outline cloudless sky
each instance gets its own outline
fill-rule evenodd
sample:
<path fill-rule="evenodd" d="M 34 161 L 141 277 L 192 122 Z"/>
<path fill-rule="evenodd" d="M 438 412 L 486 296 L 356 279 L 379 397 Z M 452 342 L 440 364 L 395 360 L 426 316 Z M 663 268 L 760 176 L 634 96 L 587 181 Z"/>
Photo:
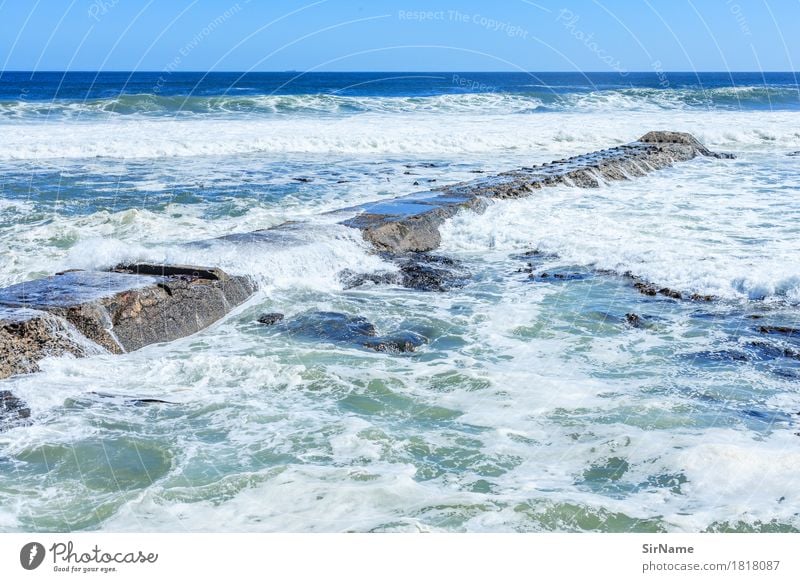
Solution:
<path fill-rule="evenodd" d="M 0 70 L 98 70 L 279 71 L 283 70 L 360 71 L 797 71 L 800 64 L 800 0 L 483 0 L 317 1 L 269 0 L 0 0 Z"/>

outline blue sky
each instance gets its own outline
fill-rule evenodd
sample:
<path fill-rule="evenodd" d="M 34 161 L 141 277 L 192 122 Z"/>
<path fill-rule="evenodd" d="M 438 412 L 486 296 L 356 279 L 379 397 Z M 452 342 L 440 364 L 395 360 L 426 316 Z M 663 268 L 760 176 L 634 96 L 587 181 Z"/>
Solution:
<path fill-rule="evenodd" d="M 171 0 L 0 0 L 0 70 L 205 70 L 490 71 L 725 71 L 798 70 L 800 66 L 800 37 L 795 30 L 800 18 L 800 0 L 595 0 L 395 1 Z"/>

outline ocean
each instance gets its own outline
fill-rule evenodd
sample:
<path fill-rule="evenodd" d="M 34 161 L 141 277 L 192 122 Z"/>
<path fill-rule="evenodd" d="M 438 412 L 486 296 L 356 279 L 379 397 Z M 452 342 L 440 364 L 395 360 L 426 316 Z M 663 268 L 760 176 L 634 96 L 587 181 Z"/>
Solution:
<path fill-rule="evenodd" d="M 600 531 L 604 532 L 797 531 L 800 527 L 800 335 L 800 170 L 800 85 L 795 73 L 43 73 L 3 72 L 0 83 L 0 287 L 71 269 L 107 268 L 126 261 L 163 261 L 214 266 L 256 279 L 259 293 L 219 323 L 193 336 L 126 354 L 47 358 L 40 373 L 0 381 L 31 407 L 33 424 L 0 432 L 0 531 Z M 464 285 L 439 294 L 377 284 L 348 289 L 339 273 L 394 268 L 353 230 L 338 224 L 331 211 L 626 143 L 656 129 L 689 131 L 712 150 L 735 153 L 736 160 L 700 158 L 632 180 L 589 189 L 554 186 L 523 199 L 492 202 L 484 214 L 463 212 L 445 224 L 438 253 L 461 263 L 469 275 Z M 381 333 L 410 330 L 428 343 L 411 354 L 376 353 L 354 346 L 293 336 L 255 322 L 262 312 L 280 312 L 290 318 L 316 309 L 366 317 Z M 279 246 L 186 243 L 276 226 L 297 221 L 294 238 Z M 711 302 L 642 295 L 630 283 L 631 275 L 688 296 L 714 296 Z M 131 406 L 144 397 L 169 403 Z"/>

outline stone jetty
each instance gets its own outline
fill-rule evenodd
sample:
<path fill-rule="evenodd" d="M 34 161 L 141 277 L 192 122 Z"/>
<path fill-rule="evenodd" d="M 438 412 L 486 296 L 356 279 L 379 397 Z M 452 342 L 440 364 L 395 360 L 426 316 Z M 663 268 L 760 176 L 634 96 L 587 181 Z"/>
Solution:
<path fill-rule="evenodd" d="M 692 134 L 666 131 L 649 132 L 633 143 L 508 172 L 494 176 L 452 185 L 372 204 L 365 204 L 351 209 L 357 214 L 342 223 L 362 230 L 364 238 L 380 250 L 392 253 L 425 252 L 433 250 L 439 246 L 441 238 L 438 228 L 445 221 L 464 209 L 480 212 L 485 209 L 488 200 L 525 197 L 547 186 L 564 185 L 585 188 L 599 187 L 603 182 L 631 179 L 668 166 L 700 156 L 729 159 L 733 155 L 710 152 Z"/>

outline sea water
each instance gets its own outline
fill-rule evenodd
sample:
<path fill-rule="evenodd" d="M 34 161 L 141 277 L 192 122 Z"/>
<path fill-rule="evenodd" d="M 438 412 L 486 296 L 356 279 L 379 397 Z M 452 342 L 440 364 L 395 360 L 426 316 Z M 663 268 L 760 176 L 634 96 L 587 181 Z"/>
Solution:
<path fill-rule="evenodd" d="M 194 263 L 252 276 L 261 286 L 256 296 L 219 323 L 191 337 L 125 354 L 45 359 L 41 372 L 0 382 L 31 406 L 33 424 L 0 433 L 0 531 L 793 531 L 800 528 L 798 481 L 800 477 L 800 338 L 764 332 L 766 326 L 797 327 L 800 298 L 800 155 L 800 92 L 794 74 L 668 74 L 667 80 L 648 74 L 313 74 L 3 73 L 0 77 L 0 285 L 10 285 L 70 268 L 104 268 L 134 260 Z M 521 200 L 492 202 L 484 214 L 462 213 L 444 225 L 439 253 L 462 262 L 470 274 L 465 286 L 437 294 L 375 284 L 346 290 L 338 275 L 344 268 L 364 272 L 394 268 L 327 212 L 632 141 L 653 129 L 690 131 L 713 150 L 736 153 L 735 161 L 700 158 L 632 180 L 589 189 L 553 187 Z M 429 342 L 414 354 L 390 354 L 289 336 L 255 321 L 263 311 L 297 315 L 315 309 L 367 317 L 382 334 L 405 329 L 423 335 Z M 268 248 L 251 243 L 185 244 L 274 226 L 297 221 L 292 239 Z M 714 296 L 712 302 L 643 295 L 633 287 L 634 277 L 689 296 Z M 145 397 L 169 404 L 130 405 Z"/>

